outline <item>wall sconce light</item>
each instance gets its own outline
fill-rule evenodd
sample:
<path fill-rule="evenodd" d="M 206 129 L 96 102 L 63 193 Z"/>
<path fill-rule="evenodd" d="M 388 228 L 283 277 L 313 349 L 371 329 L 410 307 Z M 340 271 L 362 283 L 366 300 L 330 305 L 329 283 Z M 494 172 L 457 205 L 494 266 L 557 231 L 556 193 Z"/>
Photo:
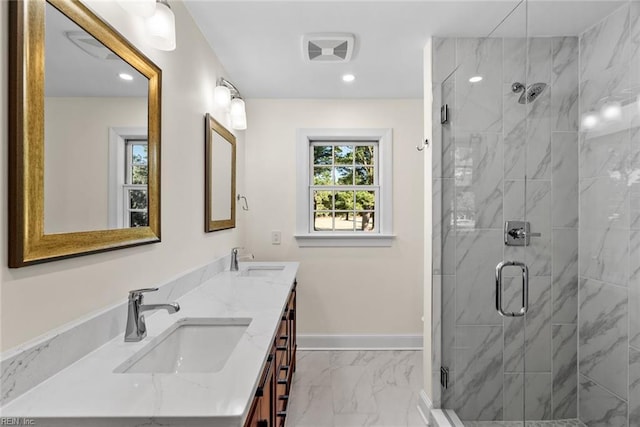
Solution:
<path fill-rule="evenodd" d="M 175 50 L 176 44 L 175 17 L 167 1 L 168 0 L 156 0 L 155 13 L 146 20 L 146 28 L 150 43 L 154 47 L 160 50 L 169 51 Z"/>
<path fill-rule="evenodd" d="M 226 86 L 222 85 L 218 85 L 214 90 L 214 102 L 219 106 L 226 109 L 230 107 L 231 99 L 231 94 L 230 89 Z"/>
<path fill-rule="evenodd" d="M 151 17 L 155 13 L 156 9 L 156 0 L 118 0 L 118 4 L 129 13 L 145 18 Z"/>
<path fill-rule="evenodd" d="M 231 124 L 232 128 L 239 130 L 245 130 L 247 126 L 246 116 L 245 103 L 241 98 L 235 98 L 231 100 L 230 110 Z"/>
<path fill-rule="evenodd" d="M 245 103 L 240 94 L 239 90 L 229 81 L 221 77 L 217 81 L 217 85 L 214 91 L 214 102 L 220 107 L 225 109 L 229 108 L 229 110 L 231 121 L 231 127 L 236 130 L 245 130 L 247 126 Z"/>

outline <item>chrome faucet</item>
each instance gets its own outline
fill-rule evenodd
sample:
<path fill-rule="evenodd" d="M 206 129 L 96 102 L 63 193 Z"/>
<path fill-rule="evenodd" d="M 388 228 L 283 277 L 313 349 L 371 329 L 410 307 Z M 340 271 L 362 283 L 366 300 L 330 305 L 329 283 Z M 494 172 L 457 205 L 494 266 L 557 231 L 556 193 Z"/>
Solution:
<path fill-rule="evenodd" d="M 129 292 L 128 305 L 128 314 L 125 335 L 125 342 L 136 342 L 140 341 L 146 337 L 147 333 L 145 320 L 143 312 L 161 309 L 166 309 L 170 315 L 180 310 L 180 307 L 178 303 L 142 305 L 143 299 L 143 293 L 148 292 L 157 291 L 159 288 L 147 288 L 143 289 L 133 290 Z"/>
<path fill-rule="evenodd" d="M 237 271 L 239 270 L 238 263 L 238 250 L 240 249 L 244 249 L 241 247 L 236 247 L 231 250 L 231 254 L 230 271 Z"/>

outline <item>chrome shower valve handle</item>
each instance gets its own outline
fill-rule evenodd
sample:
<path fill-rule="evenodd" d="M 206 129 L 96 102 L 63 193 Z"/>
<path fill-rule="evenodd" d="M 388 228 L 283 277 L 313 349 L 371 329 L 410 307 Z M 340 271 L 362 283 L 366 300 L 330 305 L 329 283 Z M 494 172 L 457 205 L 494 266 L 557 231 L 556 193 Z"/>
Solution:
<path fill-rule="evenodd" d="M 504 231 L 504 243 L 508 246 L 529 246 L 531 237 L 541 237 L 541 233 L 534 233 L 530 231 L 530 223 L 523 221 L 506 221 Z"/>

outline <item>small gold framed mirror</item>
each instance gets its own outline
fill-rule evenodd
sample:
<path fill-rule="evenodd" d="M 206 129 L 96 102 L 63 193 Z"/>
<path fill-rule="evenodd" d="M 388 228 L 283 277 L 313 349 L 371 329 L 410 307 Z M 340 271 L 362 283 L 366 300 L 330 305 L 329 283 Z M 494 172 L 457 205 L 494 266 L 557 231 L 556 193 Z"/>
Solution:
<path fill-rule="evenodd" d="M 234 135 L 207 113 L 205 120 L 205 231 L 209 232 L 232 228 L 236 226 L 235 214 L 236 174 L 236 140 Z"/>
<path fill-rule="evenodd" d="M 160 148 L 161 70 L 114 29 L 77 0 L 16 0 L 9 4 L 9 267 L 19 267 L 71 257 L 160 241 Z"/>

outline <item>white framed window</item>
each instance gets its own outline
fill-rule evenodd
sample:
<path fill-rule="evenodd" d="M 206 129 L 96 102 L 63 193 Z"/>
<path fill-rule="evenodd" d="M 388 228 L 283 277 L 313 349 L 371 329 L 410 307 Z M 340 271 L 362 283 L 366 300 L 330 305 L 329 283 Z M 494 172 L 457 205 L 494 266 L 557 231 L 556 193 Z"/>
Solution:
<path fill-rule="evenodd" d="M 146 139 L 125 139 L 125 154 L 125 182 L 123 186 L 123 224 L 124 228 L 135 227 L 148 226 L 148 198 L 147 193 L 148 177 L 148 145 Z"/>
<path fill-rule="evenodd" d="M 110 128 L 109 133 L 109 224 L 109 228 L 124 228 L 148 226 L 148 148 L 146 128 Z"/>
<path fill-rule="evenodd" d="M 392 129 L 299 129 L 297 137 L 297 213 L 296 238 L 300 246 L 390 246 L 393 238 L 392 227 Z"/>

